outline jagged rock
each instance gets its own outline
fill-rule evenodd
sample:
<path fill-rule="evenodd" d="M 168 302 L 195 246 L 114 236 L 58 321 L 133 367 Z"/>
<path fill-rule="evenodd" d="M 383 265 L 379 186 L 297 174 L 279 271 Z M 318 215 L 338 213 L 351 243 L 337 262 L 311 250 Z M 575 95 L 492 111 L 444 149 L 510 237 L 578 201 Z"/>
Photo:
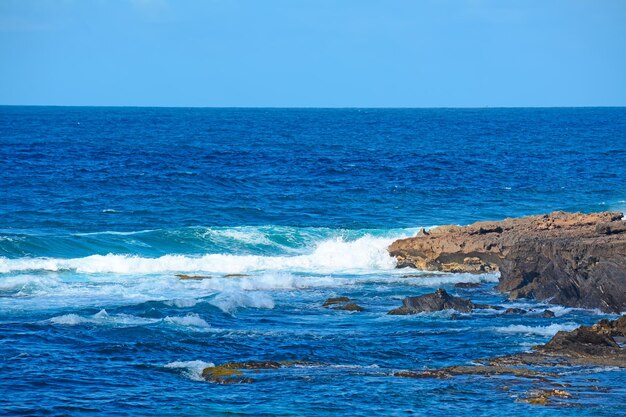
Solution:
<path fill-rule="evenodd" d="M 346 303 L 350 301 L 350 298 L 343 296 L 339 297 L 333 297 L 329 298 L 324 302 L 322 306 L 325 307 L 338 304 Z"/>
<path fill-rule="evenodd" d="M 527 311 L 523 309 L 519 308 L 509 308 L 504 311 L 504 314 L 523 314 L 527 313 Z"/>
<path fill-rule="evenodd" d="M 482 285 L 480 283 L 462 282 L 460 283 L 456 283 L 454 286 L 454 288 L 460 288 L 465 289 L 474 288 L 478 288 Z"/>
<path fill-rule="evenodd" d="M 248 274 L 234 273 L 230 273 L 232 274 L 226 274 L 222 276 L 224 277 L 245 277 L 249 276 Z"/>
<path fill-rule="evenodd" d="M 519 353 L 487 359 L 479 359 L 475 361 L 479 365 L 471 365 L 449 366 L 437 369 L 429 369 L 418 371 L 398 371 L 392 375 L 405 378 L 447 378 L 458 375 L 511 375 L 520 377 L 544 379 L 556 375 L 535 370 L 529 367 L 558 367 L 575 365 L 584 366 L 614 366 L 626 368 L 626 346 L 626 324 L 626 314 L 615 320 L 601 320 L 592 326 L 581 326 L 569 332 L 559 331 L 547 344 L 533 347 L 534 352 L 526 353 Z M 568 393 L 564 393 L 560 398 L 567 398 Z M 542 399 L 537 399 L 538 403 L 543 403 Z M 559 392 L 553 395 L 560 396 Z"/>
<path fill-rule="evenodd" d="M 549 310 L 544 310 L 543 314 L 542 312 L 542 317 L 545 318 L 553 318 L 555 317 L 555 313 L 553 311 Z"/>
<path fill-rule="evenodd" d="M 546 344 L 533 347 L 534 351 L 529 353 L 521 353 L 494 358 L 490 360 L 490 364 L 499 365 L 552 365 L 556 364 L 565 365 L 600 365 L 626 367 L 626 348 L 622 347 L 626 338 L 626 314 L 615 320 L 602 320 L 592 326 L 583 326 L 571 331 L 560 331 Z"/>
<path fill-rule="evenodd" d="M 613 366 L 626 368 L 626 347 L 622 347 L 626 341 L 626 314 L 615 320 L 602 320 L 592 326 L 582 326 L 572 331 L 560 331 L 546 344 L 533 347 L 534 351 L 501 356 L 489 359 L 476 360 L 480 365 L 462 366 L 452 366 L 436 369 L 417 371 L 402 371 L 394 373 L 394 376 L 418 378 L 445 378 L 457 375 L 500 375 L 507 374 L 531 378 L 544 378 L 553 375 L 528 368 L 531 367 L 558 367 L 575 365 L 580 366 Z"/>
<path fill-rule="evenodd" d="M 459 297 L 452 296 L 443 289 L 440 288 L 434 293 L 413 297 L 408 297 L 403 300 L 403 306 L 390 311 L 388 314 L 395 315 L 402 315 L 415 314 L 421 312 L 431 312 L 452 309 L 461 312 L 469 312 L 477 306 L 469 300 Z"/>
<path fill-rule="evenodd" d="M 480 222 L 467 226 L 443 226 L 430 229 L 429 233 L 396 241 L 389 246 L 389 253 L 396 258 L 398 267 L 411 267 L 431 271 L 481 273 L 499 271 L 501 275 L 498 289 L 509 294 L 510 299 L 527 297 L 573 307 L 598 308 L 607 312 L 617 312 L 626 311 L 626 222 L 622 221 L 623 213 L 607 212 L 590 214 L 555 212 L 547 215 L 532 216 L 493 222 Z"/>

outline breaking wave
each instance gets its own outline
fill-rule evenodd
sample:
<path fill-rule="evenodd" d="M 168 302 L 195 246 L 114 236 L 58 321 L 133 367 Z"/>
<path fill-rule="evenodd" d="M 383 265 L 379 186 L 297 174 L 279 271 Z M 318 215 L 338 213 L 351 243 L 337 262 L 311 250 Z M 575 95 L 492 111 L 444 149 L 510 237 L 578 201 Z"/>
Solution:
<path fill-rule="evenodd" d="M 516 325 L 511 325 L 504 327 L 496 328 L 495 330 L 502 333 L 508 333 L 525 334 L 545 336 L 554 336 L 557 332 L 562 331 L 570 331 L 576 329 L 580 325 L 573 323 L 568 323 L 564 324 L 553 324 L 546 326 L 538 326 Z"/>
<path fill-rule="evenodd" d="M 367 235 L 351 241 L 339 237 L 319 242 L 309 254 L 290 256 L 281 255 L 275 256 L 219 254 L 206 254 L 201 256 L 181 255 L 166 255 L 155 258 L 137 256 L 109 254 L 105 255 L 95 255 L 79 258 L 24 258 L 12 259 L 0 257 L 0 273 L 7 273 L 43 271 L 71 271 L 79 273 L 92 274 L 110 273 L 127 274 L 192 273 L 196 272 L 224 274 L 233 273 L 246 273 L 262 271 L 282 271 L 324 273 L 343 272 L 366 272 L 384 270 L 392 270 L 395 266 L 395 259 L 389 256 L 386 248 L 394 239 Z"/>

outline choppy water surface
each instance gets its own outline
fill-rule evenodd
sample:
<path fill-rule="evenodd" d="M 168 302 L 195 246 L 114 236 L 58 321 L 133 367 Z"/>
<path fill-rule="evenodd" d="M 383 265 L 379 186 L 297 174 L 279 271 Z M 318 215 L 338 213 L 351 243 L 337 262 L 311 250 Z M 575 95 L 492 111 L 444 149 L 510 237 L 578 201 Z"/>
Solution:
<path fill-rule="evenodd" d="M 469 363 L 474 359 L 527 350 L 557 333 L 610 316 L 595 311 L 571 309 L 529 301 L 510 303 L 493 289 L 497 275 L 442 274 L 433 276 L 397 269 L 385 249 L 394 239 L 414 234 L 418 227 L 538 213 L 558 209 L 592 211 L 626 208 L 626 109 L 348 110 L 144 109 L 1 107 L 0 114 L 0 413 L 31 415 L 105 414 L 114 415 L 446 415 L 621 415 L 626 403 L 626 371 L 608 368 L 566 368 L 548 382 L 509 377 L 462 376 L 451 379 L 411 379 L 392 376 L 393 372 Z M 477 302 L 529 309 L 527 315 L 505 315 L 493 309 L 461 314 L 448 311 L 404 317 L 386 315 L 406 296 L 428 293 L 439 287 Z M 201 369 L 225 362 L 249 360 L 304 360 L 308 365 L 253 373 L 254 384 L 218 385 L 201 380 Z M 574 396 L 545 407 L 518 402 L 530 389 L 563 387 Z M 321 307 L 325 298 L 348 295 L 367 310 L 359 314 Z M 454 289 L 456 282 L 480 282 L 479 289 Z M 213 276 L 203 280 L 178 280 L 176 274 Z M 549 320 L 539 315 L 547 307 L 557 315 Z"/>

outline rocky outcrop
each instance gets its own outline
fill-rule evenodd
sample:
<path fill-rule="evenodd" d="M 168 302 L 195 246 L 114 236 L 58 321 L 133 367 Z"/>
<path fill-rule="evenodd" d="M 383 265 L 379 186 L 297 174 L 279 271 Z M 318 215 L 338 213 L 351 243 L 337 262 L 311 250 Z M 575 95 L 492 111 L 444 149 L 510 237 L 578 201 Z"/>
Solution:
<path fill-rule="evenodd" d="M 271 370 L 289 367 L 313 365 L 311 362 L 301 361 L 246 361 L 244 362 L 228 362 L 220 365 L 207 367 L 203 369 L 202 376 L 206 381 L 221 384 L 245 384 L 255 382 L 255 379 L 245 374 L 246 371 L 253 371 L 255 374 L 262 370 Z"/>
<path fill-rule="evenodd" d="M 338 310 L 342 310 L 356 312 L 360 312 L 365 311 L 365 309 L 359 305 L 355 303 L 346 303 L 346 304 L 335 307 L 334 309 Z"/>
<path fill-rule="evenodd" d="M 455 310 L 461 312 L 470 312 L 476 308 L 498 308 L 492 306 L 476 304 L 467 299 L 450 295 L 445 290 L 440 288 L 436 292 L 419 296 L 405 298 L 401 307 L 392 310 L 387 314 L 394 315 L 405 315 L 416 314 L 422 312 L 432 312 L 446 310 Z"/>
<path fill-rule="evenodd" d="M 583 326 L 571 331 L 560 331 L 546 344 L 534 347 L 532 352 L 521 353 L 494 358 L 487 363 L 493 366 L 533 366 L 538 365 L 542 366 L 559 365 L 597 365 L 626 367 L 626 314 L 615 320 L 602 320 L 592 326 Z"/>
<path fill-rule="evenodd" d="M 446 378 L 458 375 L 510 375 L 529 378 L 544 378 L 554 375 L 546 371 L 537 371 L 534 367 L 551 367 L 558 368 L 569 365 L 586 366 L 613 366 L 626 368 L 626 314 L 617 319 L 612 321 L 604 319 L 592 326 L 582 326 L 572 331 L 560 331 L 546 344 L 534 347 L 532 352 L 526 352 L 497 357 L 489 359 L 476 360 L 477 365 L 466 365 L 452 366 L 436 369 L 416 371 L 399 371 L 394 373 L 395 376 L 410 378 Z"/>
<path fill-rule="evenodd" d="M 410 267 L 433 271 L 482 273 L 499 271 L 501 276 L 498 290 L 509 293 L 510 299 L 531 298 L 573 307 L 598 308 L 607 312 L 626 312 L 626 225 L 622 213 L 608 212 L 590 214 L 555 212 L 550 214 L 489 222 L 480 222 L 467 226 L 443 226 L 434 228 L 427 232 L 422 231 L 415 237 L 398 240 L 389 246 L 390 255 L 396 257 L 398 267 Z"/>
<path fill-rule="evenodd" d="M 327 299 L 322 305 L 324 307 L 346 303 L 350 301 L 350 298 L 343 296 L 339 296 L 341 297 L 332 297 Z"/>
<path fill-rule="evenodd" d="M 342 310 L 354 312 L 361 312 L 366 310 L 359 305 L 355 303 L 351 302 L 350 298 L 343 296 L 339 297 L 328 298 L 323 304 L 322 307 L 331 307 L 335 310 Z"/>

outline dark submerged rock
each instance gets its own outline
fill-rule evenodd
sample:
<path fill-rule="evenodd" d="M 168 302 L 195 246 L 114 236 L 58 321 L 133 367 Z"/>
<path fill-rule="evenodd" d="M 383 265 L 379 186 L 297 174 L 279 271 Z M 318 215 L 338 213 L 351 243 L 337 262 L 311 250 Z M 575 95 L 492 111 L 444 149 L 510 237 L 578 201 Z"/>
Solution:
<path fill-rule="evenodd" d="M 545 309 L 541 316 L 544 318 L 553 318 L 555 317 L 555 313 L 553 311 Z"/>
<path fill-rule="evenodd" d="M 456 283 L 454 286 L 454 288 L 468 289 L 474 288 L 478 288 L 482 285 L 480 283 L 462 282 L 460 283 Z"/>
<path fill-rule="evenodd" d="M 504 311 L 504 314 L 523 314 L 527 313 L 527 311 L 523 309 L 519 308 L 509 308 Z"/>

